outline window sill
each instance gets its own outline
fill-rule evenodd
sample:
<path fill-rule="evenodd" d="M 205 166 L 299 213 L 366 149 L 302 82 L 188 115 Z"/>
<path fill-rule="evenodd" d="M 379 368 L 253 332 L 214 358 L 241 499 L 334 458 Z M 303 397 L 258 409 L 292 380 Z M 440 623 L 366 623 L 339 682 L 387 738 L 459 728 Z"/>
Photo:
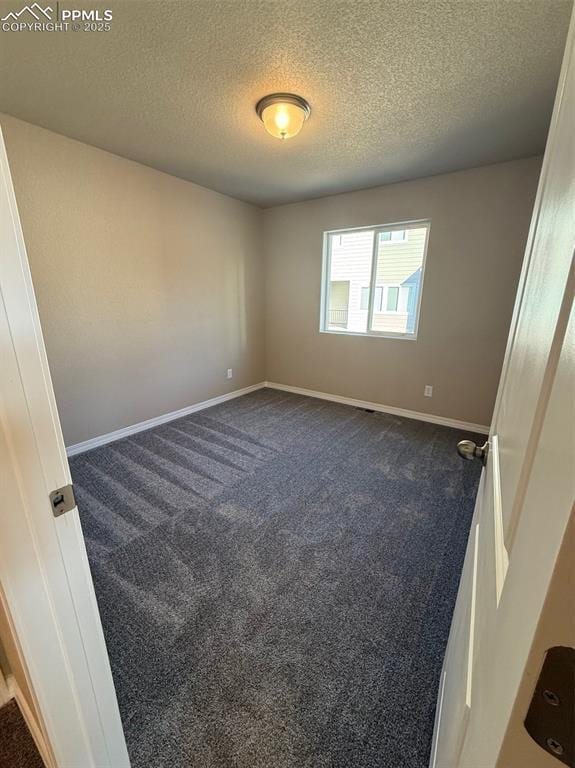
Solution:
<path fill-rule="evenodd" d="M 408 313 L 406 312 L 395 310 L 375 310 L 373 315 L 381 315 L 395 317 L 407 317 Z"/>
<path fill-rule="evenodd" d="M 413 341 L 417 340 L 417 334 L 388 333 L 372 331 L 368 332 L 361 332 L 338 330 L 319 329 L 321 334 L 359 337 L 381 338 L 388 339 L 395 339 Z"/>

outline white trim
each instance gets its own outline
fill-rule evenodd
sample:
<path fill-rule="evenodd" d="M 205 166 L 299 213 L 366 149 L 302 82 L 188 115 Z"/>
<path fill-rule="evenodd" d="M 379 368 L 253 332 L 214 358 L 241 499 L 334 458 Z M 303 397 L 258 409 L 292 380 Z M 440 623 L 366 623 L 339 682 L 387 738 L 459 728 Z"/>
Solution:
<path fill-rule="evenodd" d="M 381 230 L 374 229 L 372 233 L 372 247 L 370 267 L 370 283 L 369 290 L 368 309 L 365 333 L 373 333 L 372 326 L 373 314 L 377 284 L 377 275 L 379 252 L 378 247 L 379 235 Z M 328 236 L 329 246 L 329 253 L 328 276 L 331 286 L 331 271 L 332 249 L 331 240 Z M 328 316 L 326 313 L 322 330 L 330 330 Z"/>
<path fill-rule="evenodd" d="M 508 554 L 505 544 L 503 517 L 503 509 L 501 489 L 500 466 L 498 435 L 491 435 L 490 444 L 490 454 L 493 482 L 493 503 L 494 525 L 494 551 L 496 594 L 496 606 L 500 605 L 499 604 L 508 568 L 509 560 Z"/>
<path fill-rule="evenodd" d="M 349 233 L 360 231 L 379 230 L 384 231 L 388 231 L 418 228 L 423 224 L 430 223 L 432 219 L 428 218 L 424 218 L 386 224 L 356 226 L 324 231 L 324 235 L 333 235 Z"/>
<path fill-rule="evenodd" d="M 446 673 L 444 667 L 442 670 L 438 697 L 434 722 L 434 726 L 433 737 L 429 768 L 436 768 L 438 744 L 438 739 L 439 727 L 441 720 L 445 687 L 446 679 Z"/>
<path fill-rule="evenodd" d="M 211 407 L 260 389 L 266 386 L 265 381 L 205 400 L 172 412 L 167 413 L 114 431 L 67 447 L 66 451 L 68 456 L 73 456 L 142 431 L 147 430 L 165 423 Z"/>
<path fill-rule="evenodd" d="M 398 339 L 412 341 L 417 341 L 417 337 L 415 334 L 369 331 L 364 332 L 358 331 L 350 331 L 329 329 L 331 330 L 320 330 L 320 333 L 325 334 L 354 337 L 355 336 L 360 337 L 377 338 Z"/>
<path fill-rule="evenodd" d="M 265 382 L 265 387 L 284 391 L 339 403 L 398 416 L 422 421 L 482 434 L 489 434 L 489 426 L 462 421 L 437 415 L 414 411 L 401 408 L 317 391 L 273 382 Z"/>
<path fill-rule="evenodd" d="M 6 704 L 12 697 L 9 687 L 9 681 L 5 678 L 4 673 L 0 666 L 0 708 Z"/>
<path fill-rule="evenodd" d="M 37 701 L 35 701 L 36 715 L 34 713 L 15 678 L 13 672 L 9 671 L 6 675 L 4 686 L 5 687 L 4 700 L 0 701 L 0 705 L 7 703 L 11 700 L 15 699 L 37 746 L 46 768 L 56 768 L 54 757 L 43 730 L 43 725 L 41 721 L 42 715 L 39 709 Z M 0 586 L 0 610 L 4 613 L 8 632 L 11 636 L 16 657 L 21 664 L 21 673 L 31 695 L 34 699 L 34 694 L 20 643 L 16 635 L 6 599 L 3 591 Z"/>
<path fill-rule="evenodd" d="M 476 522 L 474 530 L 473 562 L 470 604 L 468 649 L 467 658 L 467 668 L 466 691 L 465 701 L 466 707 L 466 714 L 468 717 L 472 704 L 473 674 L 474 661 L 475 657 L 474 651 L 476 631 L 477 595 L 478 565 L 479 567 L 479 537 L 482 532 L 480 528 L 480 522 Z M 461 750 L 463 743 L 463 738 L 465 733 L 466 723 L 463 724 L 462 729 L 461 745 L 458 754 L 461 754 Z"/>
<path fill-rule="evenodd" d="M 279 390 L 344 404 L 399 416 L 447 426 L 481 434 L 488 434 L 490 427 L 435 415 L 417 412 L 395 407 L 287 385 L 264 381 L 185 407 L 176 411 L 170 412 L 67 447 L 67 456 L 73 456 L 98 447 L 208 408 L 264 388 Z"/>
<path fill-rule="evenodd" d="M 47 768 L 56 768 L 52 757 L 44 736 L 35 718 L 26 698 L 23 694 L 14 677 L 11 675 L 8 679 L 8 684 L 11 695 L 11 698 L 15 699 L 19 709 L 44 763 Z"/>

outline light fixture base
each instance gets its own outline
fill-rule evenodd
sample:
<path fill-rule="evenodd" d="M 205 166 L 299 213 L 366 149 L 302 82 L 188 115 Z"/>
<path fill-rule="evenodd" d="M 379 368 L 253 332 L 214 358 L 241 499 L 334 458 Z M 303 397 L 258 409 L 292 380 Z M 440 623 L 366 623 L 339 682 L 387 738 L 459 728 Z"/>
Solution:
<path fill-rule="evenodd" d="M 311 113 L 311 108 L 308 102 L 303 98 L 295 94 L 287 93 L 275 93 L 262 97 L 257 103 L 255 109 L 261 120 L 264 109 L 277 103 L 288 103 L 300 107 L 304 113 L 306 121 L 308 119 Z"/>

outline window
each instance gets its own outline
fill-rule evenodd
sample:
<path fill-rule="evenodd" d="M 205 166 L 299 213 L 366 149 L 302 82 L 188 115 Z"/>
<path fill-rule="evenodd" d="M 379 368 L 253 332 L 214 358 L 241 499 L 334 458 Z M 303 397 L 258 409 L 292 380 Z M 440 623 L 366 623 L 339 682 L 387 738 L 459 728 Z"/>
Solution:
<path fill-rule="evenodd" d="M 391 231 L 384 231 L 380 232 L 379 237 L 381 244 L 384 244 L 390 242 L 405 242 L 407 239 L 407 230 L 395 230 Z"/>
<path fill-rule="evenodd" d="M 385 286 L 376 286 L 375 290 L 374 307 L 377 311 L 381 311 L 383 307 Z M 364 310 L 368 310 L 369 306 L 369 293 L 370 291 L 369 287 L 362 287 L 361 300 L 361 304 L 360 309 Z"/>
<path fill-rule="evenodd" d="M 398 304 L 399 292 L 400 288 L 397 286 L 388 286 L 387 289 L 387 294 L 386 309 L 389 313 L 389 311 L 396 312 L 398 308 Z"/>
<path fill-rule="evenodd" d="M 430 221 L 409 223 L 324 233 L 324 268 L 322 284 L 322 308 L 320 331 L 325 332 L 416 338 Z"/>

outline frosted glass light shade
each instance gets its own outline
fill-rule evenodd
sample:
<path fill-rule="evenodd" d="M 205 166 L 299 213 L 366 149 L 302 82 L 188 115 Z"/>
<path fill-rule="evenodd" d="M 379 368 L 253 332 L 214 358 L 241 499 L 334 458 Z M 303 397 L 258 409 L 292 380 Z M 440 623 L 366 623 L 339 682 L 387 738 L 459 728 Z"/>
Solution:
<path fill-rule="evenodd" d="M 308 103 L 302 98 L 293 94 L 272 94 L 261 99 L 256 106 L 256 110 L 266 129 L 271 135 L 281 140 L 296 136 L 301 130 L 311 111 Z"/>

